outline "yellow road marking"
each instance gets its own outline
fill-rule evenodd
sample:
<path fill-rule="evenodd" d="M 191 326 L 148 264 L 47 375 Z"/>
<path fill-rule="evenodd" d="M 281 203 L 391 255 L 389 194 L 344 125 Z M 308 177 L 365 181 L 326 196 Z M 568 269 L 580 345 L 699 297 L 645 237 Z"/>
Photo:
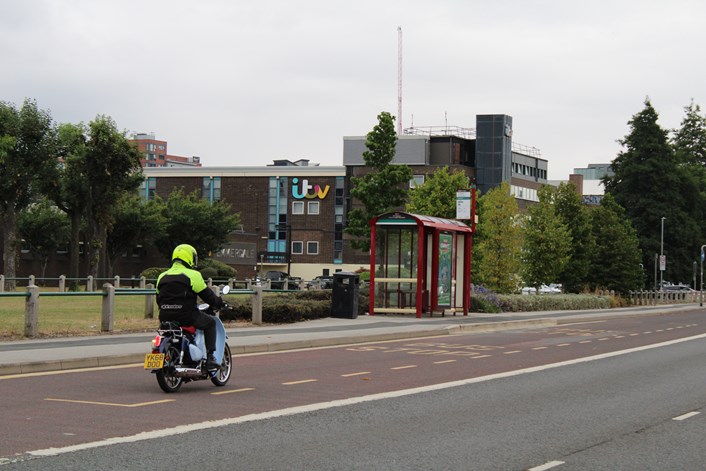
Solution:
<path fill-rule="evenodd" d="M 253 388 L 240 388 L 242 389 L 229 390 L 211 393 L 213 395 L 221 395 L 235 393 L 251 391 L 256 390 Z"/>
<path fill-rule="evenodd" d="M 404 369 L 415 368 L 418 366 L 416 365 L 406 365 L 408 366 L 393 367 L 390 369 L 395 370 L 399 370 Z"/>
<path fill-rule="evenodd" d="M 111 403 L 92 401 L 76 400 L 53 398 L 45 398 L 46 401 L 63 402 L 85 404 L 99 405 L 117 407 L 125 407 L 129 408 L 140 407 L 151 405 L 173 402 L 175 402 L 175 399 L 168 399 L 157 401 L 147 402 L 143 403 L 127 404 Z"/>
<path fill-rule="evenodd" d="M 446 360 L 444 361 L 439 361 L 433 363 L 435 364 L 442 364 L 455 362 L 458 360 Z"/>
<path fill-rule="evenodd" d="M 295 385 L 307 383 L 315 382 L 319 381 L 316 379 L 309 379 L 305 380 L 296 381 L 281 383 L 284 385 Z"/>
<path fill-rule="evenodd" d="M 350 377 L 362 375 L 369 374 L 371 374 L 371 372 L 367 371 L 363 372 L 359 372 L 346 374 L 341 375 L 341 377 Z"/>

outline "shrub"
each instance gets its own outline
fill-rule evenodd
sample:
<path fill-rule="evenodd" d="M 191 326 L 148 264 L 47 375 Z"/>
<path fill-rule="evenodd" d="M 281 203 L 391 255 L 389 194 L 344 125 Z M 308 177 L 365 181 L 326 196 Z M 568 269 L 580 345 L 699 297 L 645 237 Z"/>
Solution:
<path fill-rule="evenodd" d="M 169 268 L 151 267 L 152 268 L 147 268 L 140 273 L 140 276 L 144 276 L 148 282 L 156 282 L 156 280 L 160 274 Z"/>
<path fill-rule="evenodd" d="M 199 268 L 204 279 L 211 278 L 217 278 L 222 279 L 235 278 L 237 274 L 237 270 L 226 264 L 214 259 L 205 259 L 199 262 Z M 208 277 L 204 273 L 207 269 Z"/>
<path fill-rule="evenodd" d="M 542 311 L 565 310 L 600 309 L 606 309 L 611 307 L 611 300 L 609 296 L 580 295 L 570 294 L 556 295 L 497 295 L 502 311 L 507 312 L 523 312 Z"/>
<path fill-rule="evenodd" d="M 330 317 L 331 309 L 330 292 L 324 292 L 325 296 L 314 291 L 309 292 L 288 293 L 263 297 L 262 320 L 266 323 L 290 323 L 307 320 Z M 221 319 L 226 320 L 252 320 L 252 305 L 250 297 L 236 296 L 227 295 L 225 298 L 231 308 L 221 312 Z"/>

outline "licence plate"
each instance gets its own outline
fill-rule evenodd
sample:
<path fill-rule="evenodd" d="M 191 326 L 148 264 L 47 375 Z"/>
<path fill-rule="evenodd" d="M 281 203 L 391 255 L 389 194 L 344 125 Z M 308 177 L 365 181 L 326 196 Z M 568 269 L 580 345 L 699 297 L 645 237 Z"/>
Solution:
<path fill-rule="evenodd" d="M 144 365 L 144 369 L 162 369 L 164 362 L 165 356 L 164 352 L 159 354 L 146 354 Z"/>

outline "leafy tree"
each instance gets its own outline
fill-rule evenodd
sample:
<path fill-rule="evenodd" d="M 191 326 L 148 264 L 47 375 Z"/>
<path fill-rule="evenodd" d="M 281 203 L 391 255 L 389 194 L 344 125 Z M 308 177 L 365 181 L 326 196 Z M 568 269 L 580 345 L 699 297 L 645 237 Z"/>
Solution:
<path fill-rule="evenodd" d="M 637 233 L 626 216 L 625 211 L 609 193 L 603 197 L 599 207 L 592 209 L 592 234 L 596 241 L 590 273 L 590 280 L 593 288 L 604 288 L 625 294 L 632 290 L 642 289 L 644 279 L 644 274 L 640 265 L 641 255 Z"/>
<path fill-rule="evenodd" d="M 169 261 L 174 247 L 180 244 L 185 243 L 192 245 L 201 257 L 209 256 L 223 246 L 228 240 L 228 234 L 237 228 L 240 223 L 240 214 L 230 214 L 230 205 L 220 201 L 211 203 L 201 197 L 197 190 L 185 196 L 181 189 L 177 189 L 170 194 L 163 209 L 163 215 L 166 221 L 165 228 L 165 235 L 157 239 L 156 244 L 158 249 L 164 256 Z"/>
<path fill-rule="evenodd" d="M 701 226 L 704 204 L 704 182 L 692 165 L 682 165 L 669 143 L 667 131 L 657 124 L 658 115 L 648 99 L 643 110 L 629 120 L 630 132 L 620 143 L 624 148 L 611 164 L 615 175 L 604 179 L 607 192 L 612 194 L 618 204 L 623 207 L 638 235 L 644 266 L 654 268 L 654 254 L 659 254 L 662 240 L 662 217 L 666 218 L 664 226 L 664 252 L 667 257 L 667 279 L 672 278 L 676 281 L 690 279 L 694 254 L 698 253 L 703 234 Z"/>
<path fill-rule="evenodd" d="M 378 115 L 378 124 L 367 134 L 366 145 L 367 149 L 363 154 L 363 158 L 367 167 L 371 168 L 372 172 L 360 177 L 351 177 L 352 184 L 351 195 L 362 204 L 362 208 L 358 207 L 348 213 L 346 232 L 356 238 L 350 241 L 353 247 L 365 251 L 370 250 L 370 229 L 369 222 L 373 217 L 400 207 L 405 203 L 407 195 L 406 185 L 412 177 L 412 173 L 409 167 L 405 165 L 392 165 L 394 157 L 397 138 L 394 125 L 394 117 L 388 112 L 383 112 Z"/>
<path fill-rule="evenodd" d="M 462 170 L 449 171 L 448 167 L 444 167 L 431 174 L 427 175 L 424 183 L 420 186 L 409 190 L 409 201 L 405 207 L 408 212 L 452 219 L 456 217 L 456 194 L 457 190 L 465 190 L 469 189 L 471 184 L 470 179 Z"/>
<path fill-rule="evenodd" d="M 558 276 L 558 281 L 561 282 L 565 291 L 577 293 L 586 287 L 593 253 L 595 248 L 595 242 L 591 230 L 591 215 L 588 208 L 582 204 L 581 196 L 576 192 L 576 186 L 572 183 L 561 183 L 554 193 L 554 202 L 556 213 L 568 229 L 572 240 L 569 260 L 564 269 Z"/>
<path fill-rule="evenodd" d="M 41 265 L 41 279 L 45 276 L 48 260 L 59 248 L 67 243 L 69 236 L 69 222 L 67 216 L 45 199 L 37 203 L 30 205 L 21 212 L 18 218 L 18 224 L 19 232 L 32 253 L 40 259 Z"/>
<path fill-rule="evenodd" d="M 136 190 L 143 179 L 140 161 L 141 155 L 135 146 L 128 141 L 124 132 L 118 131 L 115 123 L 110 117 L 99 116 L 89 123 L 85 155 L 81 167 L 86 178 L 85 182 L 87 192 L 86 217 L 88 225 L 89 253 L 90 270 L 92 275 L 102 277 L 107 276 L 106 263 L 107 230 L 113 222 L 115 203 L 124 193 Z"/>
<path fill-rule="evenodd" d="M 673 130 L 673 136 L 671 141 L 678 159 L 680 162 L 701 164 L 706 166 L 706 118 L 700 114 L 701 110 L 700 105 L 694 105 L 693 98 L 689 106 L 684 107 L 685 112 L 685 116 L 682 121 L 679 129 Z"/>
<path fill-rule="evenodd" d="M 153 200 L 145 203 L 138 195 L 126 194 L 118 201 L 113 215 L 114 220 L 107 234 L 107 251 L 109 266 L 109 273 L 113 273 L 112 268 L 115 264 L 117 257 L 140 244 L 147 245 L 165 235 L 166 221 L 164 214 L 164 203 L 160 200 Z"/>
<path fill-rule="evenodd" d="M 478 215 L 479 219 L 474 236 L 473 261 L 474 283 L 483 284 L 488 288 L 498 293 L 511 293 L 516 291 L 518 287 L 518 275 L 520 267 L 520 254 L 522 235 L 520 226 L 518 222 L 518 207 L 516 199 L 510 195 L 508 182 L 503 182 L 500 186 L 492 189 L 478 200 Z"/>
<path fill-rule="evenodd" d="M 569 229 L 557 213 L 554 204 L 554 197 L 552 187 L 545 185 L 538 190 L 539 202 L 528 209 L 528 214 L 523 221 L 523 245 L 521 254 L 523 278 L 528 285 L 536 287 L 538 292 L 541 285 L 557 281 L 570 259 L 572 239 Z"/>
<path fill-rule="evenodd" d="M 66 213 L 70 221 L 69 258 L 69 287 L 74 290 L 78 289 L 79 268 L 80 236 L 82 225 L 85 220 L 85 208 L 88 197 L 88 184 L 84 165 L 87 148 L 87 130 L 84 124 L 70 124 L 66 123 L 58 125 L 57 132 L 57 161 L 48 171 L 46 176 L 43 180 L 43 193 L 54 202 L 59 209 Z"/>
<path fill-rule="evenodd" d="M 51 118 L 48 112 L 39 109 L 34 101 L 26 99 L 19 110 L 12 104 L 0 101 L 0 176 L 0 213 L 3 230 L 3 272 L 8 279 L 5 286 L 9 290 L 15 290 L 16 283 L 12 278 L 16 277 L 17 250 L 19 243 L 17 220 L 19 212 L 30 204 L 37 190 L 38 177 L 44 173 L 44 169 L 53 162 L 53 150 L 54 136 Z"/>

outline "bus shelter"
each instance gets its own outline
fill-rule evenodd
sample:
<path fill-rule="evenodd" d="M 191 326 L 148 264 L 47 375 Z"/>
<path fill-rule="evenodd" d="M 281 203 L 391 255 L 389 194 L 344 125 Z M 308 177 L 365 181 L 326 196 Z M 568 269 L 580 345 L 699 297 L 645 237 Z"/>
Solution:
<path fill-rule="evenodd" d="M 371 220 L 370 315 L 385 313 L 414 313 L 418 319 L 425 313 L 463 312 L 467 316 L 470 307 L 471 257 L 473 228 L 460 221 L 401 212 L 393 212 L 380 215 Z"/>

